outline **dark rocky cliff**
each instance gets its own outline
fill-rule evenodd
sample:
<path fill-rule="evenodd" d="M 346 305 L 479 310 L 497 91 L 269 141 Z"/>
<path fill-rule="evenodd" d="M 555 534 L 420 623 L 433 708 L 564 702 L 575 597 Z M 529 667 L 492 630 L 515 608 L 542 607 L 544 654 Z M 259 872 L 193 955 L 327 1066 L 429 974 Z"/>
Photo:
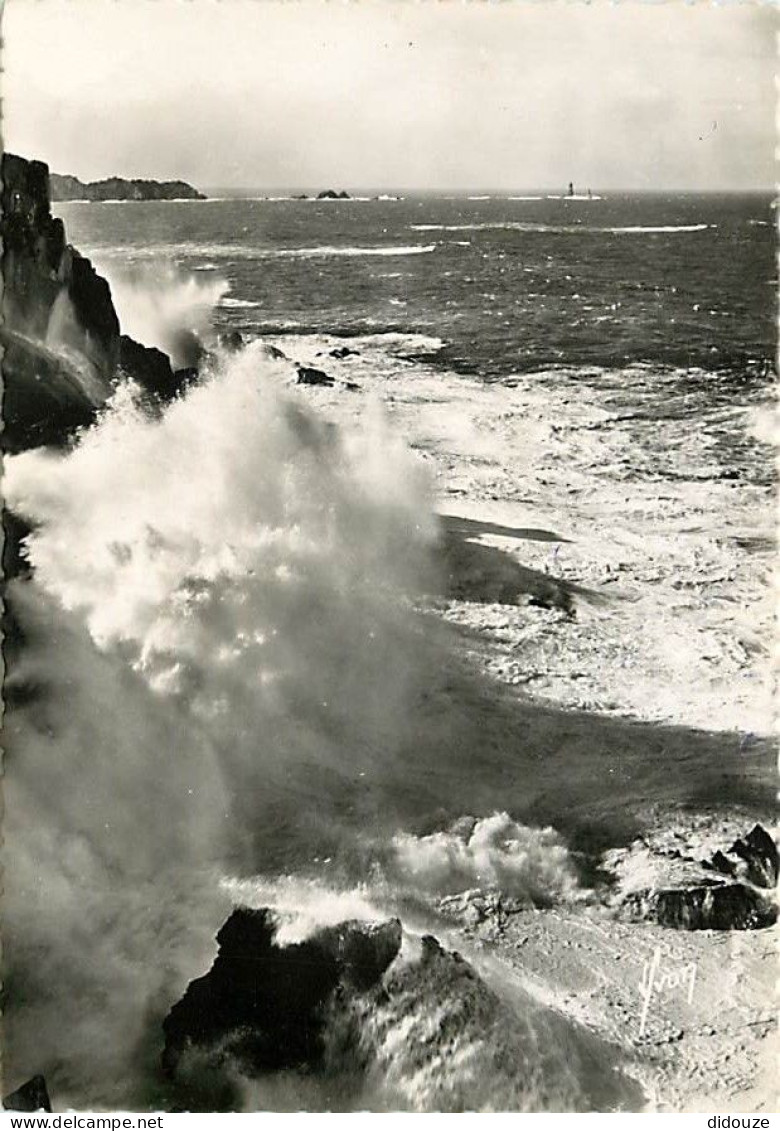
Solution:
<path fill-rule="evenodd" d="M 89 425 L 121 376 L 133 377 L 154 399 L 165 400 L 177 394 L 183 383 L 164 354 L 123 336 L 107 281 L 98 274 L 89 260 L 67 243 L 63 221 L 51 215 L 48 168 L 44 163 L 5 153 L 2 158 L 2 177 L 0 231 L 3 247 L 3 289 L 0 340 L 3 350 L 3 450 L 11 453 L 43 445 L 63 445 L 78 428 Z"/>
<path fill-rule="evenodd" d="M 2 218 L 0 226 L 3 242 L 3 329 L 47 345 L 53 342 L 75 350 L 91 363 L 98 377 L 108 382 L 113 375 L 119 358 L 119 324 L 107 282 L 97 274 L 90 262 L 67 243 L 63 222 L 51 214 L 48 192 L 48 170 L 45 164 L 5 153 L 2 160 Z"/>

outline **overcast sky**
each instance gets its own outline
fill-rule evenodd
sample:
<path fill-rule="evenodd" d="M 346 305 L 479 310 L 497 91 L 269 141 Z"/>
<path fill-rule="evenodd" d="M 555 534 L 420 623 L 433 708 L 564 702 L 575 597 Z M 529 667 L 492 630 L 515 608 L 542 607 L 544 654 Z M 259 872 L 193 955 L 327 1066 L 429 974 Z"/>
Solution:
<path fill-rule="evenodd" d="M 4 136 L 7 149 L 46 160 L 54 170 L 90 179 L 111 175 L 183 178 L 198 186 L 337 188 L 510 189 L 563 186 L 571 180 L 584 189 L 763 188 L 774 186 L 775 46 L 776 10 L 761 4 L 624 3 L 617 7 L 550 0 L 505 0 L 501 3 L 375 0 L 6 0 L 4 14 Z"/>

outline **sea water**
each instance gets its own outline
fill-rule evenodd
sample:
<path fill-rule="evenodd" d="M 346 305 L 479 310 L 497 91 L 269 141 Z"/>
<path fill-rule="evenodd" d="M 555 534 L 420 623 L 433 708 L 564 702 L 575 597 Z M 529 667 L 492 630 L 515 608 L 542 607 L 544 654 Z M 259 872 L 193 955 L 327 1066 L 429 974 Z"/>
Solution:
<path fill-rule="evenodd" d="M 486 883 L 537 906 L 587 899 L 587 880 L 575 849 L 585 835 L 616 844 L 639 803 L 681 801 L 718 789 L 719 763 L 768 734 L 773 496 L 774 231 L 769 201 L 759 197 L 620 197 L 575 201 L 528 193 L 522 198 L 418 198 L 330 202 L 270 200 L 58 205 L 71 239 L 110 280 L 123 330 L 174 355 L 186 329 L 215 349 L 200 384 L 155 418 L 125 388 L 68 455 L 29 452 L 6 461 L 6 498 L 35 527 L 27 545 L 34 573 L 9 591 L 25 643 L 9 674 L 5 834 L 15 862 L 8 874 L 6 952 L 14 1009 L 8 1014 L 9 1064 L 21 1074 L 43 1070 L 74 1106 L 153 1102 L 161 1017 L 213 956 L 213 936 L 233 901 L 274 907 L 293 936 L 339 919 L 402 913 L 412 947 L 440 895 Z M 498 1075 L 473 1104 L 520 1107 L 593 1106 L 584 1043 L 521 1000 L 508 1033 L 485 1002 L 475 1003 L 457 1081 L 431 1063 L 406 1063 L 401 1032 L 435 1025 L 456 987 L 415 987 L 413 1016 L 363 1018 L 386 1070 L 362 1106 L 456 1107 L 509 1056 L 530 1058 L 522 1085 Z M 286 1080 L 247 1095 L 250 1107 L 338 1102 L 303 1081 Z M 521 570 L 577 586 L 573 608 L 526 602 Z M 441 514 L 462 537 L 457 578 L 441 557 Z M 297 387 L 295 361 L 327 371 L 333 387 Z M 249 344 L 236 355 L 216 348 L 218 333 L 238 329 Z M 519 994 L 493 971 L 502 998 Z"/>

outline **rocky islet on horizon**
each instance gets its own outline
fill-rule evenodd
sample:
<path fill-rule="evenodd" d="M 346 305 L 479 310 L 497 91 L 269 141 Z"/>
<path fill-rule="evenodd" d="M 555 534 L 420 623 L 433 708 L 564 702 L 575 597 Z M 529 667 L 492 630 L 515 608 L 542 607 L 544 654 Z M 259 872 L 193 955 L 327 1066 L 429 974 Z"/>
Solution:
<path fill-rule="evenodd" d="M 92 182 L 84 182 L 75 176 L 49 173 L 50 200 L 59 202 L 78 201 L 100 202 L 117 201 L 203 200 L 208 199 L 205 195 L 186 182 L 179 180 L 162 182 L 150 179 L 112 177 Z"/>

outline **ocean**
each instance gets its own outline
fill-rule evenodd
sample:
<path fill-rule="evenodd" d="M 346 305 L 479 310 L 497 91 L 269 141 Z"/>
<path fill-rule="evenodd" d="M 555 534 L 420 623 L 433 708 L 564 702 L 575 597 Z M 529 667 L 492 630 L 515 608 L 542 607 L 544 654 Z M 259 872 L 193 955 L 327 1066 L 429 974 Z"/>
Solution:
<path fill-rule="evenodd" d="M 625 596 L 619 628 L 606 627 L 600 657 L 572 628 L 562 636 L 543 622 L 505 629 L 505 607 L 487 624 L 485 602 L 452 603 L 448 615 L 491 634 L 498 648 L 489 664 L 504 679 L 525 682 L 569 705 L 766 734 L 770 720 L 765 654 L 772 614 L 765 582 L 774 546 L 773 398 L 777 274 L 773 207 L 767 196 L 659 195 L 564 198 L 531 192 L 511 197 L 418 197 L 340 201 L 265 199 L 146 204 L 60 205 L 71 236 L 111 281 L 125 331 L 175 353 L 177 324 L 274 342 L 294 360 L 312 364 L 380 399 L 406 439 L 432 469 L 442 510 L 507 526 L 546 525 L 570 541 L 526 546 L 525 562 L 578 582 L 614 586 Z M 311 389 L 309 399 L 338 419 L 355 419 L 362 411 L 341 395 Z M 523 659 L 515 664 L 511 646 L 523 637 Z M 328 355 L 344 346 L 356 352 L 338 360 Z M 644 650 L 632 647 L 638 632 L 649 639 Z M 561 665 L 550 654 L 564 649 Z"/>
<path fill-rule="evenodd" d="M 161 1019 L 214 958 L 214 936 L 233 905 L 272 909 L 287 942 L 345 921 L 399 917 L 405 936 L 391 991 L 328 1019 L 325 1065 L 253 1078 L 230 1063 L 230 1107 L 326 1110 L 635 1110 L 645 1102 L 624 1050 L 591 1031 L 542 984 L 500 962 L 484 939 L 454 932 L 445 901 L 479 887 L 551 919 L 571 911 L 611 930 L 598 875 L 604 852 L 630 844 L 661 814 L 686 808 L 764 814 L 771 714 L 774 536 L 775 227 L 770 200 L 759 196 L 612 196 L 568 199 L 531 192 L 513 197 L 421 197 L 340 201 L 211 199 L 203 202 L 57 204 L 71 240 L 109 280 L 123 330 L 186 365 L 193 333 L 208 350 L 201 381 L 161 412 L 149 413 L 126 386 L 68 453 L 26 452 L 6 460 L 5 497 L 33 526 L 27 549 L 35 576 L 12 583 L 26 647 L 14 670 L 5 838 L 14 850 L 6 941 L 17 1005 L 7 1024 L 10 1068 L 21 1077 L 42 1070 L 64 1105 L 139 1109 L 217 1103 L 197 1062 L 178 1093 L 159 1074 Z M 467 965 L 419 958 L 426 934 L 463 953 Z M 320 369 L 327 384 L 298 384 L 296 364 Z M 234 352 L 219 337 L 235 330 L 245 345 Z"/>
<path fill-rule="evenodd" d="M 412 197 L 396 200 L 357 199 L 348 201 L 251 200 L 58 206 L 74 243 L 88 249 L 98 263 L 175 262 L 189 272 L 217 272 L 230 283 L 230 294 L 218 314 L 218 324 L 253 333 L 324 333 L 348 336 L 383 333 L 426 334 L 445 340 L 439 363 L 489 382 L 549 367 L 625 366 L 638 363 L 744 373 L 775 359 L 775 279 L 774 214 L 767 196 L 652 195 L 573 200 L 529 194 L 521 198 Z"/>

